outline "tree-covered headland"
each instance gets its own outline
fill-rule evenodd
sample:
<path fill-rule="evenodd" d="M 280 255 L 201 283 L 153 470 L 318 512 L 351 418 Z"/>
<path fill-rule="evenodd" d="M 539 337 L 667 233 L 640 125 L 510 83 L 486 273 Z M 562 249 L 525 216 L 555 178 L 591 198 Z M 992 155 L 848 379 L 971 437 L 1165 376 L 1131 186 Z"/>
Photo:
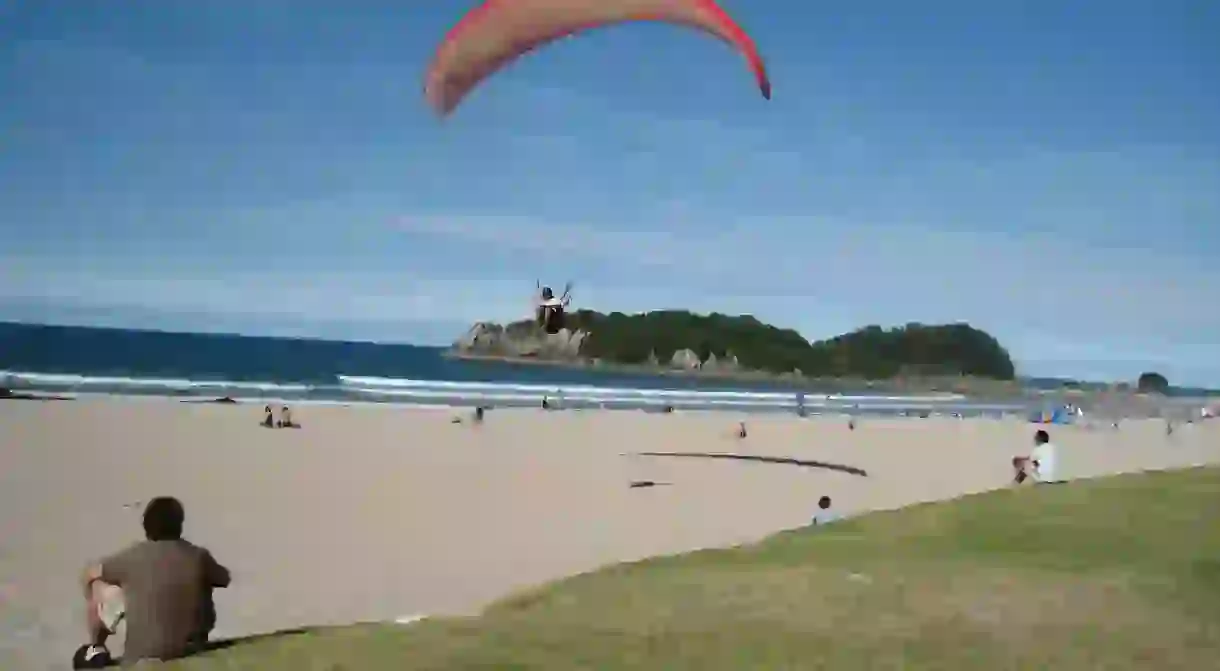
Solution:
<path fill-rule="evenodd" d="M 579 309 L 566 315 L 568 330 L 588 333 L 580 347 L 581 358 L 621 364 L 672 364 L 676 353 L 701 366 L 710 362 L 717 366 L 814 377 L 867 378 L 965 376 L 1012 381 L 1016 370 L 1009 352 L 991 335 L 964 323 L 935 325 L 913 323 L 893 328 L 868 326 L 836 337 L 810 342 L 796 331 L 766 324 L 752 316 L 702 315 L 680 310 L 666 310 L 638 314 L 610 313 Z M 508 325 L 507 333 L 531 330 L 531 322 Z"/>

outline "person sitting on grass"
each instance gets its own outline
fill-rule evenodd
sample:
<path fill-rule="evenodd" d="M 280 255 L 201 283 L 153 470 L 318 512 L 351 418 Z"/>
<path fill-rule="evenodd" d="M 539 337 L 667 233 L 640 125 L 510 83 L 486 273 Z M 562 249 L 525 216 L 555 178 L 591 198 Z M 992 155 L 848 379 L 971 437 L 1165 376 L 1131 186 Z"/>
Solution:
<path fill-rule="evenodd" d="M 1060 482 L 1056 470 L 1056 448 L 1050 441 L 1048 432 L 1044 430 L 1039 430 L 1035 432 L 1034 441 L 1035 447 L 1029 456 L 1015 456 L 1012 460 L 1014 471 L 1014 484 L 1022 484 L 1028 479 L 1032 479 L 1036 483 L 1051 483 Z"/>
<path fill-rule="evenodd" d="M 229 587 L 231 579 L 229 571 L 215 560 L 209 551 L 183 540 L 184 509 L 180 501 L 171 497 L 157 497 L 149 502 L 143 514 L 145 539 L 88 568 L 83 576 L 89 644 L 78 650 L 74 659 L 74 668 L 99 668 L 110 658 L 105 643 L 120 619 L 127 621 L 123 660 L 126 665 L 141 660 L 163 660 L 183 657 L 204 650 L 216 620 L 212 589 Z"/>
<path fill-rule="evenodd" d="M 830 496 L 820 496 L 818 503 L 818 510 L 814 515 L 811 521 L 811 525 L 818 526 L 825 525 L 840 519 L 840 516 L 831 510 L 832 503 Z"/>

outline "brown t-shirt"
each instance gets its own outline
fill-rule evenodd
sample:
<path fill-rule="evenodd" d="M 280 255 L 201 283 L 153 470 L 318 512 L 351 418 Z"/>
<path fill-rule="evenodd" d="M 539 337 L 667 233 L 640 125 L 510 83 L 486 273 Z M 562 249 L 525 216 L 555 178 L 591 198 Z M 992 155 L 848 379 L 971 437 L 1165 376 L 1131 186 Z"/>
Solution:
<path fill-rule="evenodd" d="M 204 643 L 215 622 L 212 588 L 229 586 L 229 573 L 206 550 L 183 540 L 139 542 L 102 562 L 102 581 L 122 587 L 125 605 L 126 635 L 123 659 L 126 664 L 141 659 L 169 659 L 194 652 Z"/>

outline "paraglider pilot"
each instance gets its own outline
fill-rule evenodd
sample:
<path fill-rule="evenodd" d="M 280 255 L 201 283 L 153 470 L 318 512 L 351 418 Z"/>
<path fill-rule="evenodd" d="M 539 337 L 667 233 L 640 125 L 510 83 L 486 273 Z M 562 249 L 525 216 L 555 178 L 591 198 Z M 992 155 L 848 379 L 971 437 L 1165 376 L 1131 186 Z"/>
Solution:
<path fill-rule="evenodd" d="M 541 287 L 540 294 L 537 300 L 535 318 L 538 326 L 550 334 L 558 333 L 565 326 L 564 321 L 565 309 L 571 300 L 569 284 L 562 297 L 556 298 L 550 287 Z"/>

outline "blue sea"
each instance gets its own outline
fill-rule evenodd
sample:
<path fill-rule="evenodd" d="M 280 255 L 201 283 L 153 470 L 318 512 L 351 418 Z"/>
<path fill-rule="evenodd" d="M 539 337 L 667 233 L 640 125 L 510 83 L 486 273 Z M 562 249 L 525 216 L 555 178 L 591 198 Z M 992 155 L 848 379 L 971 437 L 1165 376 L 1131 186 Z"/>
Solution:
<path fill-rule="evenodd" d="M 477 362 L 446 359 L 441 348 L 406 345 L 82 327 L 0 323 L 0 388 L 60 394 L 106 394 L 292 402 L 297 404 L 370 403 L 435 406 L 537 407 L 544 395 L 566 408 L 649 409 L 716 409 L 757 412 L 795 412 L 799 400 L 795 389 L 774 384 L 715 381 L 691 377 L 634 375 L 493 362 Z M 810 413 L 890 414 L 912 412 L 979 414 L 1023 411 L 1023 406 L 974 403 L 962 397 L 879 395 L 875 393 L 828 394 L 804 391 L 803 404 Z"/>

